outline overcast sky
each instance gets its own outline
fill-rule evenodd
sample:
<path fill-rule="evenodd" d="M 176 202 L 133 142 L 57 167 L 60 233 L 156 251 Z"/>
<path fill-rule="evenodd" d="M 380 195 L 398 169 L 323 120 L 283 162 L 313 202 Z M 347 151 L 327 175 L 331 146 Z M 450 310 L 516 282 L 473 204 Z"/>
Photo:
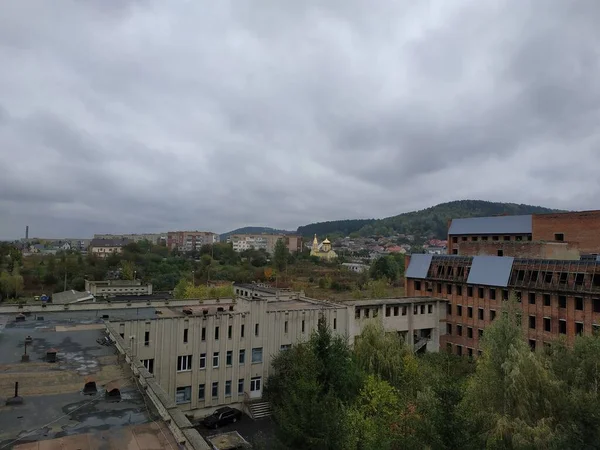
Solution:
<path fill-rule="evenodd" d="M 34 237 L 86 237 L 96 233 L 203 229 L 223 232 L 245 225 L 262 225 L 290 229 L 315 221 L 388 216 L 457 199 L 506 201 L 569 209 L 600 209 L 600 4 L 597 0 L 433 1 L 363 0 L 293 1 L 101 0 L 3 1 L 0 14 L 0 238 L 21 238 L 27 223 Z"/>

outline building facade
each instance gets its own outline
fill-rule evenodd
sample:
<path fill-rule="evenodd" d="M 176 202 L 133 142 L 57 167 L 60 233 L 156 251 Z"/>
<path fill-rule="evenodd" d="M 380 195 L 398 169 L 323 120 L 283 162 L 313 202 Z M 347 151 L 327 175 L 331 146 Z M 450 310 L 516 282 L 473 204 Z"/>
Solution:
<path fill-rule="evenodd" d="M 551 214 L 544 214 L 466 218 L 450 220 L 448 234 L 448 254 L 469 256 L 487 255 L 558 259 L 578 259 L 581 254 L 597 253 L 600 249 L 600 211 L 582 211 Z"/>
<path fill-rule="evenodd" d="M 112 240 L 126 239 L 132 242 L 137 242 L 148 241 L 152 243 L 158 245 L 166 239 L 166 233 L 144 233 L 142 234 L 94 234 L 94 239 L 114 239 Z"/>
<path fill-rule="evenodd" d="M 178 249 L 179 251 L 186 252 L 196 251 L 200 250 L 203 245 L 211 245 L 220 242 L 220 237 L 217 233 L 202 231 L 175 231 L 167 233 L 167 247 L 171 250 Z"/>
<path fill-rule="evenodd" d="M 261 250 L 265 250 L 268 254 L 273 254 L 277 241 L 281 239 L 283 240 L 290 253 L 295 253 L 302 250 L 302 237 L 297 235 L 279 234 L 232 234 L 229 238 L 229 242 L 231 242 L 235 251 L 240 252 L 250 249 Z"/>
<path fill-rule="evenodd" d="M 265 381 L 271 372 L 271 363 L 274 356 L 296 343 L 307 341 L 316 327 L 322 316 L 333 333 L 347 337 L 352 341 L 369 321 L 380 321 L 386 330 L 401 333 L 416 351 L 437 351 L 439 347 L 439 336 L 445 332 L 446 300 L 431 298 L 413 299 L 407 298 L 352 301 L 342 304 L 324 302 L 304 297 L 301 293 L 282 292 L 253 285 L 235 285 L 236 299 L 208 300 L 199 305 L 179 308 L 170 308 L 170 312 L 152 320 L 135 320 L 110 323 L 110 327 L 122 337 L 133 353 L 155 377 L 157 381 L 183 410 L 202 416 L 209 410 L 224 405 L 240 406 L 249 401 L 261 399 Z"/>
<path fill-rule="evenodd" d="M 152 284 L 150 283 L 143 284 L 140 280 L 115 280 L 97 281 L 85 280 L 85 290 L 94 296 L 100 296 L 133 295 L 152 295 Z"/>
<path fill-rule="evenodd" d="M 130 243 L 130 241 L 126 239 L 92 239 L 90 245 L 89 250 L 92 254 L 101 258 L 105 258 L 109 256 L 114 253 L 121 253 L 124 246 Z"/>
<path fill-rule="evenodd" d="M 480 341 L 486 327 L 500 314 L 503 301 L 508 299 L 511 292 L 517 298 L 522 312 L 522 324 L 524 333 L 532 349 L 539 349 L 561 336 L 565 337 L 568 343 L 572 343 L 577 334 L 588 335 L 600 330 L 600 258 L 595 256 L 577 260 L 560 260 L 502 257 L 493 256 L 413 255 L 407 261 L 405 290 L 408 296 L 427 296 L 447 299 L 446 332 L 441 339 L 441 345 L 456 354 L 473 356 L 480 350 Z"/>

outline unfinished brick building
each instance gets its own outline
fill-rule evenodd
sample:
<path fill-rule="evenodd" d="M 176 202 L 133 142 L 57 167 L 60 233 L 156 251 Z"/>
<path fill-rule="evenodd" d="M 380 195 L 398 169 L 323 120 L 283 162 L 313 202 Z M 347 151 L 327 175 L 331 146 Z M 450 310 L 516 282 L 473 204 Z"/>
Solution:
<path fill-rule="evenodd" d="M 534 259 L 488 256 L 427 255 L 416 254 L 407 258 L 406 283 L 406 295 L 410 297 L 427 296 L 448 299 L 445 335 L 441 336 L 441 344 L 454 354 L 474 356 L 479 350 L 479 341 L 487 325 L 500 313 L 502 300 L 508 299 L 510 292 L 514 292 L 520 302 L 523 313 L 522 326 L 532 349 L 538 349 L 564 334 L 570 343 L 577 334 L 591 334 L 600 328 L 600 256 L 587 256 L 577 260 Z"/>
<path fill-rule="evenodd" d="M 519 215 L 453 219 L 449 222 L 448 239 L 448 254 L 468 256 L 483 255 L 510 256 L 525 258 L 540 258 L 578 260 L 581 255 L 600 252 L 600 211 L 583 211 L 549 214 Z"/>

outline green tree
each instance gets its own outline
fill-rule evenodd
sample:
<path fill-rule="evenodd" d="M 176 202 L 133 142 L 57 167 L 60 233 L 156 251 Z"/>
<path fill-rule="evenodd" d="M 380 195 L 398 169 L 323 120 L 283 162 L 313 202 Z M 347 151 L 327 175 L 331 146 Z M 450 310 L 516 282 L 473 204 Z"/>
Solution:
<path fill-rule="evenodd" d="M 275 266 L 279 272 L 283 272 L 286 269 L 288 261 L 289 253 L 288 249 L 283 239 L 278 239 L 275 245 L 273 259 Z"/>
<path fill-rule="evenodd" d="M 384 256 L 377 259 L 373 264 L 370 270 L 370 274 L 373 279 L 378 280 L 384 278 L 391 281 L 395 281 L 398 277 L 399 273 L 399 267 L 394 257 L 392 256 Z"/>

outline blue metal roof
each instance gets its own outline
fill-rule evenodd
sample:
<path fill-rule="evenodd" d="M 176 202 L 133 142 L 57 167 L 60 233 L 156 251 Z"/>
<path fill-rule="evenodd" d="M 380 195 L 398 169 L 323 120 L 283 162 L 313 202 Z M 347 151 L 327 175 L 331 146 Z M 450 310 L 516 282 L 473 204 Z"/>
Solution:
<path fill-rule="evenodd" d="M 450 226 L 449 231 L 449 235 L 471 235 L 494 234 L 532 234 L 532 215 L 514 215 L 512 216 L 478 217 L 468 218 L 453 219 Z"/>
<path fill-rule="evenodd" d="M 467 281 L 468 284 L 472 284 L 492 286 L 505 287 L 508 285 L 514 259 L 513 257 L 481 256 L 474 256 Z"/>
<path fill-rule="evenodd" d="M 408 278 L 427 278 L 427 276 L 433 255 L 431 254 L 412 254 L 408 268 L 406 270 L 405 276 Z"/>

